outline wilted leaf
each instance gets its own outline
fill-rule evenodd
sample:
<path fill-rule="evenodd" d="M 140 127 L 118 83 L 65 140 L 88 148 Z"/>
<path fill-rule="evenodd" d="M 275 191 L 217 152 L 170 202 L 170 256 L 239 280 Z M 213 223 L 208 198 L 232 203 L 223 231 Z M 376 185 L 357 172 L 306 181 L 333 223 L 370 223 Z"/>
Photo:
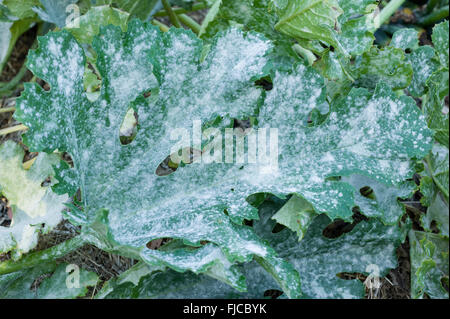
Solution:
<path fill-rule="evenodd" d="M 424 298 L 425 294 L 434 299 L 449 299 L 449 294 L 443 286 L 442 281 L 446 279 L 448 284 L 449 272 L 449 239 L 435 234 L 416 231 L 411 230 L 409 234 L 411 261 L 411 298 Z"/>
<path fill-rule="evenodd" d="M 57 225 L 62 219 L 61 211 L 65 208 L 64 204 L 68 199 L 67 195 L 57 195 L 51 191 L 50 187 L 41 185 L 47 178 L 53 175 L 52 165 L 56 165 L 60 159 L 55 155 L 40 154 L 29 171 L 23 170 L 22 163 L 24 152 L 20 146 L 10 141 L 0 145 L 0 191 L 8 200 L 13 212 L 12 222 L 9 228 L 0 226 L 0 252 L 7 252 L 13 250 L 15 257 L 19 257 L 22 253 L 26 253 L 36 246 L 39 232 L 47 232 Z"/>

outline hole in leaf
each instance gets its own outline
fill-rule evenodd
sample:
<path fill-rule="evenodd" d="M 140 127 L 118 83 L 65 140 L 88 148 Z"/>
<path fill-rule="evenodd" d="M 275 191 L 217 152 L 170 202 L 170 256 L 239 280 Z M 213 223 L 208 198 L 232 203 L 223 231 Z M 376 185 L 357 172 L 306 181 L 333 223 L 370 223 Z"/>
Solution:
<path fill-rule="evenodd" d="M 36 81 L 41 87 L 41 88 L 45 90 L 45 91 L 49 91 L 50 89 L 50 85 L 45 81 L 39 78 L 38 77 Z"/>
<path fill-rule="evenodd" d="M 255 85 L 260 86 L 266 91 L 269 91 L 273 89 L 273 84 L 268 76 L 259 80 L 255 81 Z"/>
<path fill-rule="evenodd" d="M 441 278 L 441 284 L 443 287 L 447 292 L 448 294 L 449 290 L 449 277 L 445 277 Z"/>
<path fill-rule="evenodd" d="M 65 152 L 63 153 L 62 154 L 62 160 L 63 160 L 71 167 L 73 167 L 74 166 L 72 158 L 69 153 Z"/>
<path fill-rule="evenodd" d="M 2 197 L 4 198 L 0 198 L 0 227 L 9 227 L 11 226 L 12 218 L 12 211 L 11 207 L 8 206 L 8 202 L 6 198 Z"/>
<path fill-rule="evenodd" d="M 229 216 L 228 210 L 227 209 L 223 209 L 225 210 L 223 211 L 226 216 Z"/>
<path fill-rule="evenodd" d="M 176 171 L 179 166 L 183 166 L 186 164 L 190 164 L 200 159 L 201 157 L 201 152 L 193 148 L 186 148 L 179 150 L 178 155 L 182 162 L 177 163 L 172 160 L 174 157 L 175 153 L 168 156 L 157 168 L 155 174 L 159 176 L 166 176 Z M 183 161 L 183 157 L 187 157 L 185 162 Z M 182 155 L 184 151 L 185 155 Z"/>
<path fill-rule="evenodd" d="M 352 223 L 346 222 L 340 219 L 337 219 L 326 227 L 325 228 L 322 233 L 324 237 L 332 239 L 337 238 L 343 234 L 348 232 L 352 230 L 354 226 Z"/>
<path fill-rule="evenodd" d="M 124 145 L 130 144 L 135 138 L 137 134 L 138 119 L 138 115 L 137 114 L 132 107 L 127 112 L 121 125 L 119 133 L 121 144 Z"/>
<path fill-rule="evenodd" d="M 413 181 L 414 181 L 416 185 L 420 185 L 420 181 L 421 177 L 419 174 L 415 173 L 413 176 Z"/>
<path fill-rule="evenodd" d="M 23 158 L 22 163 L 24 163 L 30 161 L 39 155 L 38 154 L 37 152 L 29 152 L 28 149 L 25 149 L 25 154 Z"/>
<path fill-rule="evenodd" d="M 165 160 L 157 167 L 155 174 L 159 176 L 166 176 L 176 171 L 178 167 L 178 165 L 172 162 L 170 158 L 170 156 L 167 156 Z"/>
<path fill-rule="evenodd" d="M 265 298 L 272 299 L 276 299 L 282 295 L 283 293 L 282 291 L 275 289 L 268 289 L 270 290 L 266 290 L 263 295 Z"/>
<path fill-rule="evenodd" d="M 234 119 L 233 124 L 233 128 L 236 129 L 236 128 L 241 129 L 244 131 L 252 127 L 251 120 L 249 119 L 242 120 L 236 119 Z"/>
<path fill-rule="evenodd" d="M 332 239 L 336 238 L 340 236 L 353 230 L 356 225 L 362 221 L 368 220 L 368 218 L 360 213 L 358 208 L 356 207 L 352 209 L 354 214 L 352 215 L 353 223 L 347 222 L 340 219 L 337 219 L 327 226 L 322 232 L 323 236 Z"/>
<path fill-rule="evenodd" d="M 366 280 L 367 276 L 364 275 L 360 273 L 351 273 L 341 272 L 343 273 L 338 273 L 336 276 L 341 279 L 348 280 L 352 280 L 357 279 L 363 282 Z"/>
<path fill-rule="evenodd" d="M 244 219 L 244 225 L 251 227 L 253 227 L 253 220 L 248 220 Z"/>
<path fill-rule="evenodd" d="M 406 48 L 408 49 L 405 49 L 405 53 L 409 54 L 410 53 L 412 52 L 410 48 Z"/>
<path fill-rule="evenodd" d="M 360 189 L 360 194 L 365 197 L 372 199 L 375 199 L 374 192 L 372 188 L 368 186 L 365 186 Z"/>
<path fill-rule="evenodd" d="M 83 83 L 87 98 L 91 101 L 93 101 L 97 100 L 100 95 L 100 91 L 102 83 L 102 80 L 94 65 L 89 62 L 88 62 L 85 68 L 84 76 L 83 79 Z"/>
<path fill-rule="evenodd" d="M 51 179 L 52 178 L 48 177 L 41 183 L 41 187 L 47 187 L 51 185 Z"/>
<path fill-rule="evenodd" d="M 172 240 L 171 238 L 158 238 L 160 239 L 155 239 L 147 243 L 146 246 L 147 248 L 152 250 L 156 250 L 160 248 Z"/>
<path fill-rule="evenodd" d="M 286 227 L 286 226 L 278 223 L 276 224 L 275 225 L 272 230 L 272 233 L 278 233 L 285 229 Z"/>

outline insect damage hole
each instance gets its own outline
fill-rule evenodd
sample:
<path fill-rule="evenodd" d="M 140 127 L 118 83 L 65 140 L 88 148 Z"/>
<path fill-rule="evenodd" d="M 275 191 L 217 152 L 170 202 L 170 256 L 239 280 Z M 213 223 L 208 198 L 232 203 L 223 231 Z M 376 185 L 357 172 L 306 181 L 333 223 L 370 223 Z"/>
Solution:
<path fill-rule="evenodd" d="M 268 289 L 270 290 L 266 290 L 263 295 L 265 298 L 274 299 L 276 299 L 282 295 L 283 295 L 283 292 L 279 290 L 275 289 Z"/>
<path fill-rule="evenodd" d="M 127 112 L 121 125 L 119 132 L 120 141 L 122 145 L 127 145 L 131 143 L 135 138 L 137 134 L 138 128 L 138 116 L 136 112 L 133 108 L 130 108 Z"/>
<path fill-rule="evenodd" d="M 286 227 L 287 226 L 277 223 L 276 223 L 274 227 L 272 229 L 272 233 L 278 233 L 285 229 Z"/>
<path fill-rule="evenodd" d="M 5 227 L 7 228 L 11 226 L 13 216 L 11 207 L 9 207 L 8 202 L 9 201 L 5 198 L 0 196 L 0 227 Z"/>
<path fill-rule="evenodd" d="M 179 166 L 183 166 L 187 164 L 190 164 L 201 159 L 201 151 L 196 149 L 187 147 L 179 150 L 178 153 L 178 156 L 173 156 L 177 153 L 174 153 L 166 157 L 165 160 L 160 163 L 155 172 L 156 176 L 166 176 L 171 174 L 177 170 Z"/>
<path fill-rule="evenodd" d="M 365 197 L 371 199 L 375 199 L 375 195 L 373 190 L 372 188 L 368 186 L 363 186 L 365 187 L 360 188 L 360 194 Z"/>
<path fill-rule="evenodd" d="M 86 93 L 87 98 L 92 102 L 96 101 L 99 97 L 102 83 L 102 80 L 95 66 L 89 62 L 88 62 L 85 68 L 85 70 L 83 78 L 83 83 L 84 89 Z"/>

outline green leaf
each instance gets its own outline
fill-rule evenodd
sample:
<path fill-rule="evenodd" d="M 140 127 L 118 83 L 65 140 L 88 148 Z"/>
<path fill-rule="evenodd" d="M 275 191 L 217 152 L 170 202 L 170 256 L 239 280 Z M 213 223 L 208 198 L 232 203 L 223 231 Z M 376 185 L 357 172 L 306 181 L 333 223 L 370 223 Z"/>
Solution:
<path fill-rule="evenodd" d="M 449 144 L 449 122 L 448 113 L 444 113 L 445 101 L 445 97 L 448 93 L 449 83 L 449 75 L 448 70 L 441 70 L 434 73 L 427 81 L 428 91 L 422 102 L 423 112 L 426 118 L 429 128 L 435 132 L 435 140 L 448 148 Z"/>
<path fill-rule="evenodd" d="M 270 217 L 283 205 L 282 201 L 273 198 L 260 206 L 260 220 L 255 223 L 254 228 L 259 235 L 270 242 L 280 255 L 289 261 L 299 273 L 302 279 L 303 298 L 364 298 L 364 284 L 357 280 L 348 280 L 340 279 L 337 275 L 344 272 L 371 274 L 375 268 L 378 272 L 373 275 L 384 276 L 397 265 L 396 248 L 405 239 L 406 231 L 395 226 L 387 227 L 374 220 L 360 222 L 351 232 L 334 239 L 326 238 L 322 235 L 323 229 L 332 221 L 323 214 L 315 218 L 302 241 L 298 242 L 298 238 L 296 234 L 286 229 L 275 234 L 271 232 L 276 223 Z M 254 298 L 263 299 L 265 291 L 281 289 L 274 280 L 266 274 L 257 263 L 252 262 L 240 267 L 247 278 L 248 293 L 241 293 L 223 284 L 203 275 L 197 276 L 187 273 L 182 274 L 169 270 L 164 271 L 156 270 L 142 276 L 138 284 L 125 282 L 121 285 L 117 285 L 106 298 L 122 298 L 129 295 L 135 298 Z"/>
<path fill-rule="evenodd" d="M 269 241 L 282 258 L 290 262 L 298 272 L 302 280 L 302 287 L 303 297 L 310 298 L 362 298 L 364 294 L 363 284 L 356 280 L 343 280 L 336 276 L 341 272 L 367 274 L 369 265 L 376 265 L 380 277 L 386 275 L 391 268 L 395 268 L 397 263 L 396 248 L 405 238 L 405 229 L 401 229 L 397 226 L 386 226 L 375 220 L 363 221 L 356 225 L 353 230 L 334 239 L 326 238 L 322 234 L 325 227 L 332 222 L 326 215 L 317 216 L 312 223 L 303 239 L 299 243 L 297 236 L 287 229 L 277 233 L 273 233 L 274 222 L 269 220 L 274 208 L 270 202 L 260 208 L 260 221 L 256 223 L 255 228 L 258 235 Z"/>
<path fill-rule="evenodd" d="M 436 52 L 437 57 L 440 62 L 440 68 L 427 79 L 428 93 L 423 100 L 423 110 L 427 120 L 428 126 L 435 131 L 435 140 L 448 148 L 449 142 L 449 126 L 448 113 L 444 114 L 443 112 L 445 105 L 444 97 L 448 95 L 449 86 L 448 53 L 448 44 L 449 40 L 448 35 L 448 20 L 434 27 L 432 37 Z"/>
<path fill-rule="evenodd" d="M 410 230 L 409 237 L 411 261 L 411 298 L 424 298 L 425 294 L 434 299 L 449 299 L 449 293 L 445 289 L 441 281 L 449 278 L 449 239 L 435 234 Z"/>
<path fill-rule="evenodd" d="M 9 9 L 4 5 L 3 4 L 3 0 L 0 0 L 0 22 L 12 22 L 18 19 L 16 18 L 18 17 L 14 17 L 11 13 Z"/>
<path fill-rule="evenodd" d="M 6 64 L 15 45 L 18 38 L 32 26 L 35 21 L 34 19 L 24 19 L 19 21 L 9 22 L 4 22 L 0 21 L 0 74 Z"/>
<path fill-rule="evenodd" d="M 166 270 L 164 266 L 150 266 L 143 262 L 138 262 L 130 268 L 119 275 L 108 281 L 104 283 L 101 289 L 95 296 L 96 299 L 103 299 L 108 296 L 115 295 L 121 295 L 122 298 L 132 298 L 134 297 L 131 292 L 131 287 L 137 286 L 142 278 L 154 272 Z"/>
<path fill-rule="evenodd" d="M 422 96 L 425 92 L 426 82 L 430 77 L 438 68 L 438 63 L 434 60 L 435 52 L 433 48 L 429 46 L 422 46 L 415 50 L 410 54 L 407 55 L 407 57 L 410 62 L 413 69 L 413 75 L 411 83 L 408 89 L 412 96 L 417 97 Z"/>
<path fill-rule="evenodd" d="M 96 273 L 76 268 L 73 272 L 80 272 L 73 278 L 73 282 L 67 278 L 69 275 L 68 270 L 73 269 L 65 264 L 60 264 L 56 269 L 50 278 L 47 278 L 42 282 L 37 291 L 37 298 L 42 299 L 70 299 L 82 296 L 85 296 L 88 291 L 88 287 L 96 285 L 99 279 Z"/>
<path fill-rule="evenodd" d="M 147 264 L 158 266 L 162 264 L 166 265 L 180 272 L 188 270 L 196 274 L 204 273 L 208 273 L 220 280 L 241 291 L 246 291 L 245 279 L 241 273 L 231 264 L 223 253 L 216 245 L 211 244 L 207 244 L 197 249 L 191 248 L 181 248 L 168 251 L 152 250 L 146 250 L 142 251 L 141 256 Z"/>
<path fill-rule="evenodd" d="M 101 26 L 105 26 L 110 24 L 120 26 L 124 32 L 126 31 L 129 14 L 126 12 L 107 6 L 101 6 L 97 7 L 93 7 L 85 14 L 71 21 L 72 22 L 65 27 L 76 38 L 79 43 L 84 43 L 91 44 L 94 37 L 99 34 Z"/>
<path fill-rule="evenodd" d="M 372 47 L 369 51 L 356 58 L 355 64 L 352 66 L 351 70 L 353 77 L 357 80 L 355 84 L 363 87 L 374 88 L 376 84 L 380 82 L 388 84 L 393 90 L 405 88 L 412 82 L 413 70 L 411 64 L 407 61 L 403 51 L 393 47 L 386 47 L 379 49 L 376 47 Z"/>
<path fill-rule="evenodd" d="M 375 38 L 373 34 L 376 29 L 374 23 L 374 19 L 378 13 L 377 8 L 377 2 L 373 0 L 338 0 L 339 5 L 343 11 L 342 15 L 338 17 L 338 21 L 341 25 L 341 29 L 338 33 L 337 38 L 341 45 L 345 50 L 345 52 L 353 56 L 359 55 L 369 50 Z"/>
<path fill-rule="evenodd" d="M 132 18 L 136 17 L 144 21 L 148 20 L 154 12 L 157 7 L 159 0 L 116 0 L 115 2 L 121 10 L 128 12 Z"/>
<path fill-rule="evenodd" d="M 439 65 L 435 59 L 435 50 L 428 45 L 419 47 L 419 42 L 418 38 L 419 34 L 417 30 L 408 28 L 398 29 L 393 35 L 390 46 L 406 51 L 408 50 L 412 52 L 405 54 L 412 67 L 413 71 L 412 81 L 407 90 L 415 97 L 421 97 L 426 91 L 426 83 L 430 76 L 437 70 Z"/>
<path fill-rule="evenodd" d="M 372 218 L 378 218 L 386 225 L 397 225 L 405 212 L 404 206 L 397 200 L 400 198 L 407 198 L 411 196 L 416 188 L 414 182 L 410 181 L 407 181 L 395 186 L 388 186 L 370 179 L 363 175 L 352 175 L 347 177 L 343 177 L 342 181 L 348 183 L 354 187 L 355 202 L 363 215 Z M 361 190 L 363 190 L 368 187 L 369 187 L 372 193 L 365 196 L 361 195 Z"/>
<path fill-rule="evenodd" d="M 334 30 L 338 25 L 338 18 L 343 12 L 339 5 L 337 0 L 317 0 L 291 1 L 281 4 L 277 1 L 272 1 L 275 5 L 275 10 L 280 18 L 278 22 L 275 26 L 275 29 L 288 35 L 294 38 L 300 38 L 310 40 L 316 40 L 323 41 L 335 47 L 340 47 L 340 44 L 336 38 L 336 34 Z"/>
<path fill-rule="evenodd" d="M 67 195 L 58 196 L 51 191 L 50 187 L 41 185 L 47 178 L 53 175 L 52 165 L 59 163 L 59 158 L 55 155 L 40 154 L 28 171 L 24 170 L 22 163 L 24 152 L 20 146 L 10 141 L 0 145 L 0 192 L 7 198 L 12 209 L 13 217 L 10 227 L 0 227 L 0 252 L 7 252 L 13 250 L 15 258 L 29 251 L 37 245 L 38 234 L 42 232 L 48 232 L 59 223 L 62 219 L 61 211 L 65 208 L 64 204 L 68 199 Z"/>
<path fill-rule="evenodd" d="M 405 50 L 409 49 L 409 50 L 413 51 L 419 48 L 419 33 L 417 30 L 410 28 L 402 28 L 393 33 L 391 41 L 389 45 L 393 47 Z"/>
<path fill-rule="evenodd" d="M 3 0 L 3 5 L 4 5 L 8 8 L 12 15 L 20 19 L 31 18 L 35 18 L 37 14 L 33 11 L 33 7 L 37 7 L 41 5 L 39 0 Z"/>
<path fill-rule="evenodd" d="M 278 19 L 274 12 L 268 12 L 267 6 L 270 0 L 230 0 L 224 1 L 220 0 L 215 3 L 213 8 L 211 9 L 202 25 L 202 30 L 200 33 L 200 38 L 210 41 L 218 32 L 226 30 L 231 25 L 242 26 L 243 30 L 258 32 L 265 36 L 273 42 L 275 49 L 272 54 L 275 63 L 279 63 L 288 60 L 284 62 L 290 66 L 298 57 L 296 53 L 292 50 L 293 39 L 275 30 L 274 27 Z"/>
<path fill-rule="evenodd" d="M 437 52 L 440 61 L 442 65 L 448 69 L 449 67 L 449 21 L 447 20 L 433 27 L 432 40 L 434 46 Z"/>
<path fill-rule="evenodd" d="M 275 10 L 280 17 L 280 21 L 276 25 L 277 30 L 297 39 L 318 40 L 336 48 L 343 56 L 359 55 L 368 50 L 372 45 L 374 38 L 375 26 L 374 19 L 377 13 L 376 11 L 377 5 L 376 1 L 370 0 L 360 0 L 356 1 L 346 0 L 328 0 L 324 1 L 312 0 L 306 1 L 287 1 L 283 3 L 272 1 L 274 5 Z"/>
<path fill-rule="evenodd" d="M 0 297 L 4 299 L 70 299 L 85 296 L 88 291 L 87 287 L 96 285 L 99 278 L 95 273 L 87 271 L 83 269 L 76 269 L 77 275 L 74 276 L 74 281 L 70 280 L 68 270 L 74 269 L 66 264 L 62 264 L 48 263 L 32 268 L 0 276 Z M 34 283 L 43 276 L 45 276 L 37 288 L 34 288 Z"/>
<path fill-rule="evenodd" d="M 431 224 L 434 220 L 438 228 L 443 236 L 449 236 L 449 214 L 448 210 L 449 178 L 449 152 L 447 148 L 436 143 L 426 161 L 427 167 L 426 176 L 422 177 L 420 184 L 420 191 L 424 197 L 421 199 L 421 203 L 425 206 L 427 206 L 427 214 L 421 217 L 422 226 L 427 230 L 431 231 Z"/>
<path fill-rule="evenodd" d="M 289 200 L 272 218 L 278 222 L 278 223 L 286 226 L 297 233 L 300 241 L 304 236 L 312 221 L 317 215 L 312 206 L 309 202 L 302 198 L 294 194 Z"/>

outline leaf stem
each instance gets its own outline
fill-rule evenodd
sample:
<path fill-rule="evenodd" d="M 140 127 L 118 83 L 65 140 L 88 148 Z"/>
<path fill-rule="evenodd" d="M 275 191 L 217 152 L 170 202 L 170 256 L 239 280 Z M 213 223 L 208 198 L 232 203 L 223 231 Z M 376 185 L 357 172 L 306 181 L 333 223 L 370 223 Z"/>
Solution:
<path fill-rule="evenodd" d="M 162 32 L 168 32 L 170 28 L 166 25 L 159 21 L 155 19 L 154 19 L 150 22 L 154 25 L 158 26 Z"/>
<path fill-rule="evenodd" d="M 439 0 L 428 0 L 428 2 L 426 6 L 425 11 L 427 14 L 431 13 L 436 6 L 438 4 Z"/>
<path fill-rule="evenodd" d="M 38 265 L 42 263 L 49 262 L 62 257 L 68 253 L 82 246 L 88 242 L 81 236 L 76 236 L 58 245 L 51 247 L 47 249 L 28 254 L 24 256 L 19 260 L 15 261 L 11 259 L 0 263 L 0 275 L 6 274 L 14 272 L 21 270 L 25 268 L 30 268 Z"/>
<path fill-rule="evenodd" d="M 201 27 L 197 22 L 187 15 L 185 14 L 179 14 L 178 17 L 181 22 L 182 23 L 191 29 L 194 33 L 199 34 Z"/>
<path fill-rule="evenodd" d="M 378 16 L 375 19 L 375 28 L 377 29 L 389 19 L 405 1 L 406 0 L 391 0 L 380 12 Z"/>
<path fill-rule="evenodd" d="M 311 51 L 304 48 L 297 43 L 292 46 L 293 50 L 309 63 L 307 64 L 310 66 L 315 62 L 316 58 L 316 57 Z"/>
<path fill-rule="evenodd" d="M 22 131 L 29 130 L 27 129 L 29 128 L 22 124 L 14 126 L 13 127 L 9 127 L 4 129 L 0 129 L 0 136 L 2 136 L 17 132 Z"/>
<path fill-rule="evenodd" d="M 22 79 L 25 75 L 27 71 L 26 63 L 23 63 L 22 67 L 21 68 L 18 73 L 14 76 L 14 78 L 10 80 L 10 81 L 0 88 L 0 94 L 3 94 L 13 89 Z"/>
<path fill-rule="evenodd" d="M 427 15 L 422 17 L 418 20 L 418 24 L 423 25 L 421 26 L 426 26 L 434 24 L 439 21 L 449 16 L 449 8 L 450 7 L 446 6 L 433 11 L 433 12 Z"/>
<path fill-rule="evenodd" d="M 4 113 L 15 112 L 15 107 L 10 107 L 6 108 L 0 108 L 0 113 Z"/>
<path fill-rule="evenodd" d="M 172 11 L 176 14 L 181 14 L 196 11 L 201 10 L 207 8 L 207 7 L 206 3 L 197 3 L 193 5 L 191 10 L 187 10 L 183 8 L 172 8 Z M 157 12 L 152 16 L 157 17 L 164 17 L 168 15 L 168 14 L 165 10 Z"/>
<path fill-rule="evenodd" d="M 168 1 L 169 0 L 162 0 L 162 4 L 169 17 L 171 22 L 175 27 L 180 28 L 181 28 L 181 25 L 176 14 L 173 11 Z"/>

